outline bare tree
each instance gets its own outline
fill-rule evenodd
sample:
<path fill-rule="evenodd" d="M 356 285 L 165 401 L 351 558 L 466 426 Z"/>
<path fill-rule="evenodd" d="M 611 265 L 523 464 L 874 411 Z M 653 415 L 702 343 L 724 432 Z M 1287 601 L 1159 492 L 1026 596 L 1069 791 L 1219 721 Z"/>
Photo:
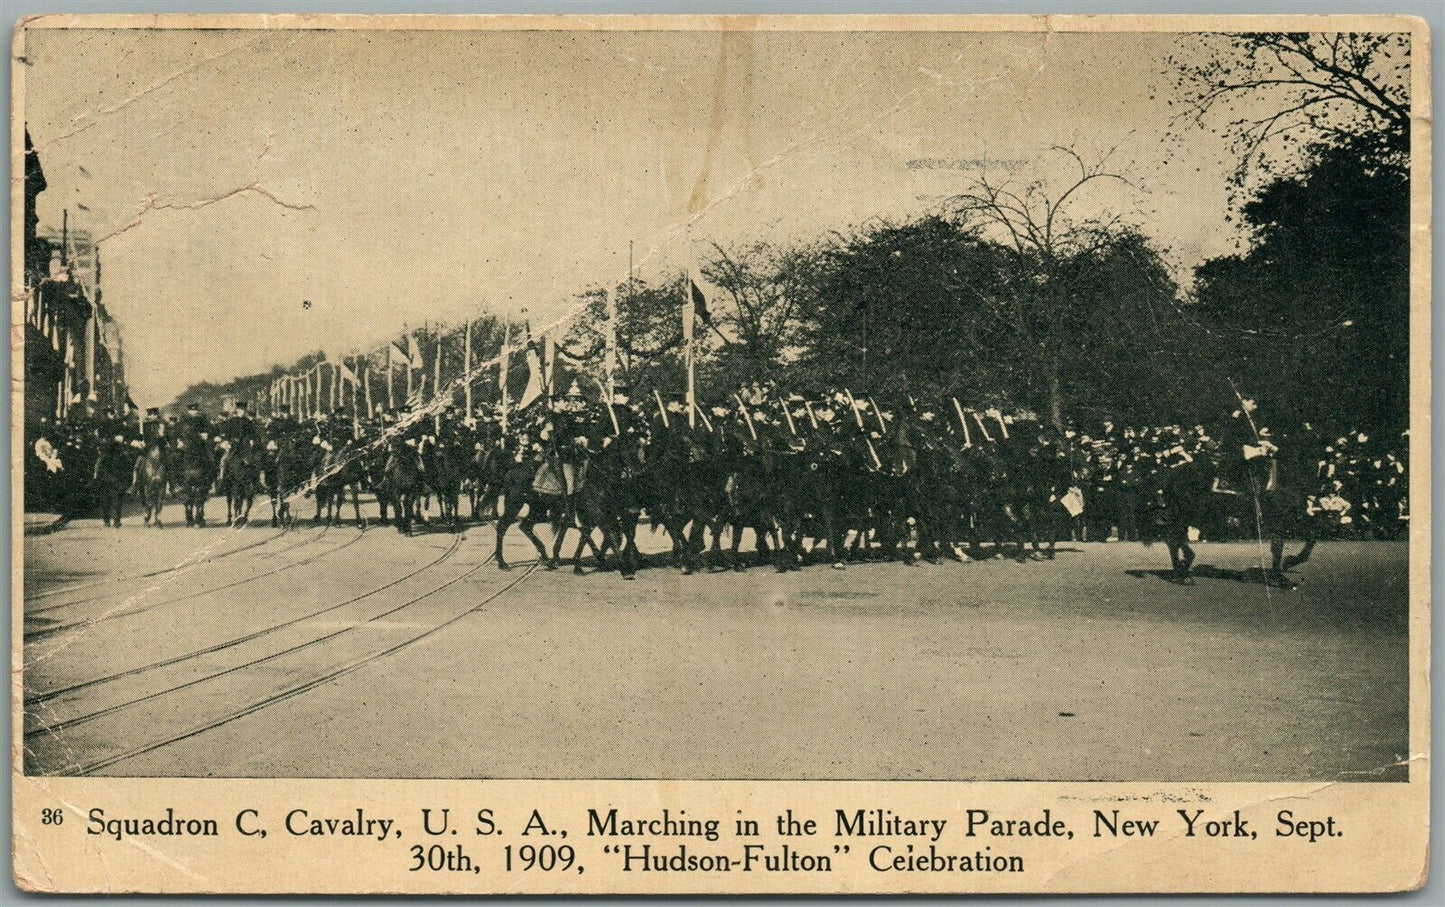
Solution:
<path fill-rule="evenodd" d="M 794 338 L 802 311 L 805 295 L 815 283 L 819 256 L 810 248 L 785 248 L 763 242 L 757 242 L 746 246 L 728 247 L 713 242 L 713 254 L 702 268 L 703 277 L 727 295 L 725 303 L 714 314 L 715 320 L 733 335 L 727 339 L 730 354 L 754 370 L 761 371 L 780 364 Z"/>
<path fill-rule="evenodd" d="M 1020 352 L 1034 359 L 1044 384 L 1050 422 L 1060 432 L 1064 431 L 1066 402 L 1060 366 L 1070 335 L 1071 308 L 1068 282 L 1071 267 L 1117 237 L 1121 221 L 1118 215 L 1077 216 L 1076 206 L 1082 192 L 1094 184 L 1110 181 L 1129 185 L 1124 175 L 1106 169 L 1108 154 L 1092 165 L 1071 148 L 1056 146 L 1051 150 L 1066 157 L 1078 171 L 1057 189 L 1040 179 L 1017 187 L 982 173 L 964 193 L 951 199 L 951 211 L 964 225 L 976 228 L 1008 249 L 1015 265 L 1005 293 L 983 300 L 1003 328 L 1015 334 Z"/>
<path fill-rule="evenodd" d="M 1268 168 L 1267 155 L 1286 156 L 1311 143 L 1348 144 L 1372 143 L 1374 155 L 1399 166 L 1409 153 L 1409 33 L 1253 33 L 1208 36 L 1200 50 L 1177 53 L 1169 59 L 1176 73 L 1176 120 L 1209 129 L 1212 123 L 1234 140 L 1240 159 L 1234 182 L 1242 184 L 1252 168 Z"/>

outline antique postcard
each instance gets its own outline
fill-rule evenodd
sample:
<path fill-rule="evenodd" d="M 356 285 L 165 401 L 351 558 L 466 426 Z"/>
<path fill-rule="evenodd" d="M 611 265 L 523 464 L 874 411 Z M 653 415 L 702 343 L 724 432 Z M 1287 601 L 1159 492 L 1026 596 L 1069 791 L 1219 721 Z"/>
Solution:
<path fill-rule="evenodd" d="M 1419 888 L 1428 875 L 1431 128 L 1427 26 L 1404 17 L 53 16 L 25 20 L 12 41 L 12 847 L 16 884 L 39 892 L 416 893 L 694 893 L 1385 892 Z"/>

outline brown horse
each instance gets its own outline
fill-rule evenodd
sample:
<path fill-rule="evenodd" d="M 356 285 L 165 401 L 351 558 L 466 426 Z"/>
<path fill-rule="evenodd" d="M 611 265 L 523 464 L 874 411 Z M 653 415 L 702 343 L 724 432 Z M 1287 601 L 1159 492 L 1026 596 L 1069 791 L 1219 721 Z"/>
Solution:
<path fill-rule="evenodd" d="M 138 460 L 134 471 L 131 490 L 137 491 L 144 510 L 144 524 L 149 525 L 153 524 L 157 528 L 162 528 L 161 514 L 168 480 L 168 473 L 165 453 L 159 445 L 149 445 Z"/>
<path fill-rule="evenodd" d="M 93 472 L 92 478 L 100 503 L 105 527 L 120 527 L 124 499 L 133 470 L 132 456 L 135 452 L 126 444 L 122 436 L 117 435 L 112 439 L 103 440 Z"/>
<path fill-rule="evenodd" d="M 335 447 L 331 442 L 323 442 L 321 446 L 323 453 L 319 462 L 315 480 L 316 512 L 315 522 L 320 522 L 324 514 L 325 521 L 331 525 L 339 525 L 347 491 L 350 490 L 355 520 L 358 527 L 365 528 L 365 523 L 359 507 L 359 494 L 364 475 L 360 454 L 353 441 Z"/>

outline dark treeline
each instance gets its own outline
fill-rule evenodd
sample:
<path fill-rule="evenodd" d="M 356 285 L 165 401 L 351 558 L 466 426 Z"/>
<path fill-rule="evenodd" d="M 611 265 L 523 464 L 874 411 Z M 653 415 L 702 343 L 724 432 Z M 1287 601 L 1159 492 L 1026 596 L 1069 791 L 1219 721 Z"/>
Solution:
<path fill-rule="evenodd" d="M 1240 161 L 1231 181 L 1242 252 L 1205 261 L 1180 280 L 1166 264 L 1165 251 L 1143 227 L 1100 210 L 1098 188 L 1130 179 L 1063 147 L 1048 152 L 1071 173 L 1063 183 L 1019 175 L 1005 182 L 983 175 L 956 197 L 913 219 L 871 222 L 803 244 L 715 244 L 701 258 L 712 324 L 699 326 L 696 351 L 700 396 L 724 400 L 741 385 L 764 380 L 803 394 L 840 386 L 885 399 L 960 397 L 966 406 L 1026 408 L 1057 427 L 1108 419 L 1127 423 L 1216 422 L 1238 406 L 1236 394 L 1256 399 L 1287 419 L 1397 433 L 1408 424 L 1409 283 L 1408 36 L 1249 35 L 1216 37 L 1200 52 L 1174 62 L 1177 139 L 1207 128 L 1234 139 Z M 618 374 L 642 393 L 677 394 L 685 385 L 681 316 L 683 276 L 665 275 L 618 286 Z M 575 369 L 602 375 L 607 293 L 593 288 L 578 298 L 583 310 L 558 344 Z M 491 317 L 486 340 L 476 347 L 478 359 L 501 346 Z M 479 400 L 495 399 L 495 381 L 478 379 Z"/>

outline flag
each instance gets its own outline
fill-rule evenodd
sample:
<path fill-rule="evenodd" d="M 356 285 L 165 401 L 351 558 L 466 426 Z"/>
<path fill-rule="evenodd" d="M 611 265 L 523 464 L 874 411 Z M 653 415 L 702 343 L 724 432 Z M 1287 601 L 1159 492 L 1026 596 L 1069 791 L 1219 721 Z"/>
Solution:
<path fill-rule="evenodd" d="M 504 401 L 507 397 L 507 390 L 510 354 L 510 322 L 504 325 L 504 335 L 499 357 L 498 387 Z"/>
<path fill-rule="evenodd" d="M 358 375 L 343 362 L 338 363 L 338 367 L 341 379 L 354 385 L 359 383 Z"/>
<path fill-rule="evenodd" d="M 423 368 L 425 363 L 421 351 L 420 347 L 413 334 L 407 333 L 407 355 L 409 363 L 413 368 Z"/>
<path fill-rule="evenodd" d="M 543 395 L 545 389 L 541 356 L 535 344 L 530 344 L 526 349 L 526 362 L 528 369 L 528 378 L 526 386 L 519 398 L 517 405 L 519 409 L 524 409 Z"/>
<path fill-rule="evenodd" d="M 712 322 L 705 295 L 691 275 L 688 278 L 692 306 L 695 316 L 705 324 L 711 326 Z"/>
<path fill-rule="evenodd" d="M 394 342 L 388 344 L 388 355 L 387 364 L 388 368 L 400 365 L 407 365 L 409 361 L 405 352 Z"/>

